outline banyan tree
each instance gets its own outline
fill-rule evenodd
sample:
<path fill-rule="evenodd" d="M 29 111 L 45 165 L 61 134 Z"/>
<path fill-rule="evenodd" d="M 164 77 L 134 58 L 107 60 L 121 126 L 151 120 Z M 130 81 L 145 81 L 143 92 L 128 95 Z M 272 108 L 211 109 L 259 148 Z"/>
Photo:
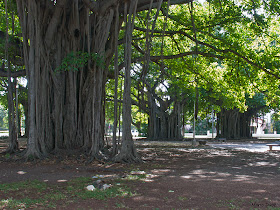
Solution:
<path fill-rule="evenodd" d="M 17 0 L 18 13 L 22 27 L 24 59 L 27 72 L 29 95 L 29 114 L 30 126 L 26 156 L 42 157 L 52 151 L 58 151 L 62 149 L 80 149 L 89 153 L 92 158 L 100 158 L 102 154 L 104 134 L 104 107 L 105 85 L 107 78 L 109 64 L 115 53 L 118 45 L 118 39 L 121 28 L 124 24 L 126 33 L 125 44 L 125 85 L 123 109 L 123 117 L 128 118 L 123 126 L 123 134 L 122 145 L 118 160 L 133 161 L 137 159 L 130 132 L 131 120 L 130 111 L 130 89 L 131 39 L 135 14 L 139 11 L 157 8 L 166 0 L 56 0 Z M 168 0 L 170 5 L 190 2 L 190 0 Z"/>

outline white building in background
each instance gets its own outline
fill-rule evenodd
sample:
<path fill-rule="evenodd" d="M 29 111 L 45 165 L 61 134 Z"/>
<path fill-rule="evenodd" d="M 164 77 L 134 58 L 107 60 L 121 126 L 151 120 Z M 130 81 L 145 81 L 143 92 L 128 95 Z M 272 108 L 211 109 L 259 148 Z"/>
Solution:
<path fill-rule="evenodd" d="M 273 133 L 273 130 L 271 126 L 272 126 L 272 122 L 271 117 L 272 113 L 267 113 L 264 115 L 259 117 L 253 118 L 251 120 L 251 130 L 252 134 L 265 134 L 265 133 L 266 128 L 269 133 Z"/>
<path fill-rule="evenodd" d="M 266 127 L 266 122 L 265 120 L 258 117 L 256 118 L 252 118 L 251 121 L 251 126 L 250 124 L 252 134 L 264 134 L 264 130 Z"/>

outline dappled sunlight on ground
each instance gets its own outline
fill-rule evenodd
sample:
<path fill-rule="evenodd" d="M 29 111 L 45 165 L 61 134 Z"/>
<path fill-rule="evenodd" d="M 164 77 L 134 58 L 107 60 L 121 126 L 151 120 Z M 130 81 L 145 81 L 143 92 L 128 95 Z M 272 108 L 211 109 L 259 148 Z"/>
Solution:
<path fill-rule="evenodd" d="M 269 147 L 266 144 L 268 143 L 262 143 L 254 142 L 256 143 L 238 142 L 230 142 L 228 143 L 209 143 L 208 145 L 214 148 L 231 149 L 247 151 L 254 152 L 268 152 Z M 276 151 L 280 149 L 280 146 L 274 146 L 273 149 L 274 150 Z"/>
<path fill-rule="evenodd" d="M 127 165 L 112 163 L 105 163 L 101 164 L 96 162 L 89 164 L 84 164 L 74 159 L 59 161 L 53 161 L 38 163 L 13 164 L 2 162 L 0 183 L 4 182 L 19 181 L 27 179 L 38 179 L 44 181 L 48 184 L 55 184 L 59 185 L 68 184 L 63 182 L 78 177 L 90 177 L 95 179 L 99 179 L 116 181 L 115 185 L 125 183 L 133 193 L 131 197 L 101 201 L 100 203 L 108 202 L 113 205 L 122 204 L 123 208 L 134 209 L 239 209 L 266 209 L 280 207 L 280 167 L 279 162 L 280 156 L 279 152 L 266 152 L 244 150 L 234 143 L 221 143 L 222 147 L 212 147 L 211 145 L 192 147 L 190 142 L 144 142 L 137 141 L 136 143 L 139 154 L 142 155 L 143 163 Z M 94 200 L 88 200 L 88 207 L 99 201 Z M 21 171 L 26 173 L 24 174 L 16 173 Z M 70 209 L 75 207 L 69 204 Z M 232 145 L 229 147 L 224 147 L 224 145 Z M 80 201 L 81 204 L 87 201 Z M 267 146 L 263 147 L 267 150 Z"/>
<path fill-rule="evenodd" d="M 181 194 L 176 198 L 181 202 L 190 204 L 195 200 L 201 200 L 201 204 L 206 203 L 216 206 L 217 209 L 239 209 L 242 205 L 247 207 L 244 209 L 275 207 L 280 205 L 280 198 L 275 198 L 274 194 L 280 193 L 279 186 L 279 182 L 275 183 L 275 179 L 280 180 L 279 169 L 280 171 L 279 162 L 280 153 L 274 152 L 267 152 L 267 146 L 262 143 L 262 150 L 259 144 L 256 150 L 251 144 L 249 148 L 242 149 L 244 145 L 238 146 L 234 143 L 227 147 L 215 148 L 207 146 L 195 148 L 185 147 L 181 148 L 175 147 L 165 150 L 155 147 L 149 151 L 148 157 L 153 157 L 153 160 L 160 160 L 165 162 L 164 166 L 159 164 L 157 169 L 150 170 L 150 174 L 158 174 L 153 179 L 154 184 L 161 182 L 167 183 L 163 186 L 158 186 L 161 190 L 167 204 L 169 199 L 173 199 L 175 194 Z M 272 186 L 278 190 L 271 192 Z M 143 201 L 149 197 L 142 196 Z M 217 195 L 219 195 L 219 199 L 217 201 Z M 249 146 L 245 144 L 245 147 Z"/>

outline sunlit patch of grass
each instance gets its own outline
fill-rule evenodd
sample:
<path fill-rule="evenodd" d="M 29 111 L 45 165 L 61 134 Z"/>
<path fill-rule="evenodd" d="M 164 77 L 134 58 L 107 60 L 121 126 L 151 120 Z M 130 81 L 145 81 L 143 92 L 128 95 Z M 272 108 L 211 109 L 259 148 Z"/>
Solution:
<path fill-rule="evenodd" d="M 186 197 L 180 196 L 177 198 L 181 201 L 185 201 L 189 199 Z"/>
<path fill-rule="evenodd" d="M 147 174 L 132 174 L 128 175 L 123 179 L 128 180 L 141 180 L 146 178 L 147 176 Z"/>
<path fill-rule="evenodd" d="M 34 208 L 40 206 L 45 206 L 50 208 L 55 207 L 55 204 L 51 203 L 47 204 L 45 200 L 43 198 L 41 199 L 32 199 L 28 198 L 20 199 L 8 198 L 10 199 L 5 199 L 0 201 L 0 205 L 1 209 L 19 209 L 30 208 Z"/>
<path fill-rule="evenodd" d="M 10 208 L 25 208 L 25 205 L 19 201 L 15 200 L 11 198 L 7 199 L 4 199 L 0 201 L 0 207 L 1 209 Z"/>

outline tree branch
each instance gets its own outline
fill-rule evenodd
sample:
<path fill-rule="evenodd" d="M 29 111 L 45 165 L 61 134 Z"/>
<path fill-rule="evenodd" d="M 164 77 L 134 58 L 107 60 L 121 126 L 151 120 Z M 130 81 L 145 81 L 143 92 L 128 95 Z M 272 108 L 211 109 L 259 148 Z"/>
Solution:
<path fill-rule="evenodd" d="M 139 0 L 138 2 L 137 11 L 139 11 L 148 10 L 150 6 L 150 0 Z M 170 3 L 170 5 L 181 4 L 192 2 L 194 0 L 171 0 Z M 152 9 L 157 8 L 159 3 L 159 1 L 152 3 Z M 169 0 L 164 0 L 164 2 L 166 2 Z"/>
<path fill-rule="evenodd" d="M 249 64 L 262 70 L 268 74 L 272 75 L 273 76 L 278 79 L 280 79 L 280 76 L 273 72 L 250 60 L 250 59 L 236 51 L 231 49 L 220 49 L 210 44 L 197 40 L 193 37 L 185 32 L 180 30 L 181 31 L 166 31 L 165 34 L 172 35 L 179 34 L 183 35 L 187 37 L 198 44 L 208 47 L 213 50 L 217 52 L 224 53 L 231 53 L 237 56 Z M 204 56 L 220 58 L 221 60 L 225 58 L 225 56 L 221 56 L 208 53 L 200 52 L 196 53 Z M 186 53 L 182 53 L 175 56 L 174 58 L 181 57 L 188 55 L 194 54 L 196 52 L 190 52 Z M 146 29 L 138 27 L 135 27 L 136 30 L 139 30 L 144 32 L 147 30 Z M 155 33 L 161 33 L 163 32 L 159 30 L 155 30 Z M 163 56 L 167 58 L 164 59 L 173 59 L 169 57 L 171 56 Z"/>
<path fill-rule="evenodd" d="M 222 56 L 209 53 L 197 51 L 198 52 L 192 51 L 189 52 L 186 52 L 173 55 L 159 56 L 152 56 L 150 57 L 151 61 L 156 62 L 160 60 L 161 59 L 167 60 L 172 59 L 174 59 L 190 55 L 196 55 L 194 54 L 202 55 L 206 57 L 210 57 L 217 58 L 221 59 L 221 60 L 225 58 Z M 140 57 L 133 59 L 133 62 L 144 61 L 145 58 L 143 57 Z"/>
<path fill-rule="evenodd" d="M 15 72 L 11 72 L 11 77 L 19 77 L 26 76 L 26 70 L 24 69 L 22 70 L 20 70 Z M 8 75 L 6 70 L 5 69 L 5 64 L 3 63 L 0 69 L 0 77 L 7 77 L 7 75 Z"/>

